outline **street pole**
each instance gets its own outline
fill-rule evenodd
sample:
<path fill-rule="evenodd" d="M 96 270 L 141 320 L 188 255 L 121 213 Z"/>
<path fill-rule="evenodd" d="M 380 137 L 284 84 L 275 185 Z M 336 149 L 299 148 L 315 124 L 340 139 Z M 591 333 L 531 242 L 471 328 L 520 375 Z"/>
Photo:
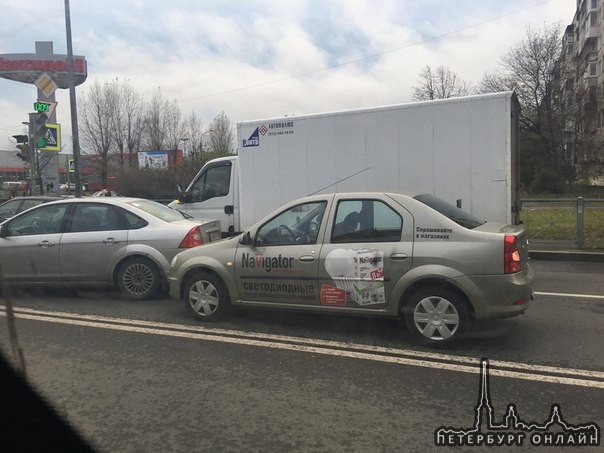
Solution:
<path fill-rule="evenodd" d="M 64 0 L 65 12 L 66 32 L 68 56 L 67 61 L 70 98 L 71 117 L 73 148 L 73 152 L 75 176 L 75 193 L 78 198 L 82 197 L 82 188 L 80 172 L 80 156 L 79 139 L 76 96 L 73 68 L 73 56 L 69 0 Z"/>

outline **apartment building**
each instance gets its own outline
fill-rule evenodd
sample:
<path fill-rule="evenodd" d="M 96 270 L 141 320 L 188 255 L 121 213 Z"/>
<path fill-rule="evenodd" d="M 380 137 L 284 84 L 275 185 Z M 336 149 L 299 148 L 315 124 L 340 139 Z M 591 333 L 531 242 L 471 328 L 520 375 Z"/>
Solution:
<path fill-rule="evenodd" d="M 565 157 L 576 169 L 579 177 L 590 179 L 590 173 L 599 157 L 604 157 L 604 0 L 577 0 L 575 13 L 572 23 L 566 27 L 562 40 L 562 51 L 558 66 L 559 74 L 559 104 L 565 121 L 563 129 Z"/>

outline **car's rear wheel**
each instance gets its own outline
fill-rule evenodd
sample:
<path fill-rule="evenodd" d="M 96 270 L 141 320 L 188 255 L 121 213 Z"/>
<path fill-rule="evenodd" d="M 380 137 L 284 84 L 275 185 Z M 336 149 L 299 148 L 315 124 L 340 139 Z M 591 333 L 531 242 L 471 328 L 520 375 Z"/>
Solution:
<path fill-rule="evenodd" d="M 408 330 L 414 339 L 421 343 L 436 346 L 446 345 L 458 340 L 466 333 L 470 326 L 471 320 L 467 302 L 456 292 L 446 288 L 430 288 L 426 287 L 419 290 L 412 295 L 404 307 L 403 314 L 404 320 Z"/>
<path fill-rule="evenodd" d="M 230 301 L 228 293 L 222 281 L 216 276 L 210 273 L 202 272 L 196 272 L 187 280 L 183 289 L 183 299 L 187 310 L 197 318 L 206 321 L 214 321 L 222 318 L 230 308 Z"/>
<path fill-rule="evenodd" d="M 124 296 L 134 300 L 147 300 L 156 296 L 161 286 L 161 275 L 156 265 L 149 259 L 142 257 L 134 257 L 126 260 L 118 269 L 116 280 L 120 291 Z"/>

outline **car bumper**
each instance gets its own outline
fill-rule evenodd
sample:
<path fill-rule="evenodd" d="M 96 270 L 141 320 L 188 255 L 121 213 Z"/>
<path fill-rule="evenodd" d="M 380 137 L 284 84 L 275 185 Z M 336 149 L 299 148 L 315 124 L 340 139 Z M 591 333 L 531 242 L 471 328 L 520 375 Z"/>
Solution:
<path fill-rule="evenodd" d="M 525 271 L 513 274 L 465 277 L 471 281 L 463 284 L 469 289 L 465 292 L 470 295 L 470 300 L 473 310 L 476 319 L 502 318 L 511 317 L 522 314 L 535 302 L 535 296 L 533 288 L 535 273 L 531 266 L 527 265 Z"/>

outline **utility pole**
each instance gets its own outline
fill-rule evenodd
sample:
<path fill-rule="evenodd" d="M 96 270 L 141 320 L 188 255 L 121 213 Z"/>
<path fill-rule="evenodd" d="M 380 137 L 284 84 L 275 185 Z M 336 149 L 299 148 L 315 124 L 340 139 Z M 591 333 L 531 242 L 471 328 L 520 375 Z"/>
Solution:
<path fill-rule="evenodd" d="M 73 66 L 73 55 L 71 29 L 69 0 L 64 0 L 65 12 L 66 32 L 68 56 L 67 61 L 70 98 L 71 117 L 73 148 L 73 152 L 75 176 L 75 193 L 78 198 L 82 197 L 82 188 L 80 172 L 80 154 L 76 96 Z"/>

